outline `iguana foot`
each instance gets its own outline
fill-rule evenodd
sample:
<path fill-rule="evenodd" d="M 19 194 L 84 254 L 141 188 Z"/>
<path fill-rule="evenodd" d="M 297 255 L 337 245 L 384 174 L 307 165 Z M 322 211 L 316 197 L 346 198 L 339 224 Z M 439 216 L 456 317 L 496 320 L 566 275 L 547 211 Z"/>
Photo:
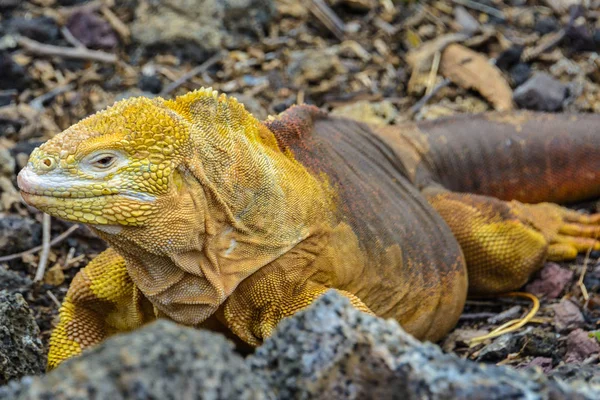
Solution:
<path fill-rule="evenodd" d="M 430 203 L 444 219 L 461 246 L 467 263 L 470 294 L 485 295 L 504 293 L 517 290 L 540 268 L 546 260 L 566 260 L 575 258 L 578 253 L 593 249 L 600 249 L 600 242 L 594 238 L 600 237 L 600 214 L 587 215 L 550 203 L 526 204 L 516 201 L 506 202 L 492 197 L 470 194 L 452 192 L 434 187 L 423 191 Z"/>
<path fill-rule="evenodd" d="M 514 201 L 510 204 L 520 218 L 541 232 L 549 243 L 547 260 L 561 261 L 574 259 L 579 253 L 591 250 L 600 250 L 600 214 L 585 214 L 551 203 L 525 204 Z"/>

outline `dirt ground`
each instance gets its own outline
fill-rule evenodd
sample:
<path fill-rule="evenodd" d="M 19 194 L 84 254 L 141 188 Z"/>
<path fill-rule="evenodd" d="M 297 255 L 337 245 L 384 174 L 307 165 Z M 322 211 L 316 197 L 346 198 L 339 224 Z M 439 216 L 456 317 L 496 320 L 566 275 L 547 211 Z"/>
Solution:
<path fill-rule="evenodd" d="M 407 120 L 432 119 L 454 114 L 522 108 L 561 112 L 600 112 L 600 0 L 583 1 L 558 0 L 532 1 L 522 0 L 494 1 L 446 0 L 422 2 L 383 0 L 229 0 L 225 9 L 215 1 L 158 1 L 0 0 L 0 267 L 17 272 L 24 280 L 14 283 L 11 289 L 21 291 L 35 313 L 46 346 L 60 304 L 75 273 L 104 248 L 104 244 L 84 227 L 52 219 L 49 234 L 53 239 L 68 231 L 65 238 L 50 248 L 44 280 L 31 284 L 40 262 L 40 250 L 29 251 L 42 243 L 42 214 L 22 203 L 16 189 L 16 176 L 33 148 L 84 117 L 120 99 L 138 95 L 172 97 L 206 85 L 235 96 L 260 119 L 282 111 L 293 104 L 307 102 L 338 114 L 382 124 L 394 124 Z M 547 372 L 561 365 L 598 364 L 600 348 L 600 253 L 592 252 L 566 264 L 548 263 L 525 289 L 541 297 L 541 307 L 534 320 L 516 332 L 469 347 L 470 340 L 530 311 L 531 301 L 513 297 L 470 300 L 456 330 L 440 343 L 444 349 L 470 359 L 522 367 L 535 364 Z M 596 212 L 595 201 L 573 207 Z"/>

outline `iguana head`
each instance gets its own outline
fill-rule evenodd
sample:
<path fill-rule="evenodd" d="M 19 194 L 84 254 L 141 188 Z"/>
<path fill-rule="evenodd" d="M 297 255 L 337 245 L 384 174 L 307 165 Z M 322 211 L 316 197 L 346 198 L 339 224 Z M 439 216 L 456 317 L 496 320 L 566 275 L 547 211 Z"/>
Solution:
<path fill-rule="evenodd" d="M 27 165 L 18 175 L 18 184 L 25 202 L 52 215 L 68 220 L 100 226 L 139 226 L 160 211 L 157 207 L 157 199 L 166 194 L 182 181 L 175 171 L 190 151 L 190 128 L 188 123 L 165 105 L 165 101 L 142 98 L 135 98 L 122 101 L 107 109 L 79 122 L 33 151 Z"/>

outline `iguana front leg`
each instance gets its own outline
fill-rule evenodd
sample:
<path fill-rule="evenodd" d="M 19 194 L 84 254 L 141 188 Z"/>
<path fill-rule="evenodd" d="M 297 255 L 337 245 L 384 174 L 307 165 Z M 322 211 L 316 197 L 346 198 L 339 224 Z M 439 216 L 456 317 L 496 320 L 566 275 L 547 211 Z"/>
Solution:
<path fill-rule="evenodd" d="M 134 329 L 154 319 L 152 306 L 130 279 L 125 267 L 125 260 L 113 250 L 109 248 L 94 259 L 85 267 L 79 271 L 72 282 L 59 312 L 60 321 L 51 334 L 47 370 L 53 369 L 66 359 L 78 354 L 84 349 L 100 342 L 112 334 Z"/>
<path fill-rule="evenodd" d="M 241 339 L 253 346 L 259 346 L 263 340 L 270 336 L 277 325 L 283 318 L 288 317 L 307 307 L 315 300 L 331 289 L 322 284 L 307 279 L 306 273 L 301 270 L 286 269 L 269 265 L 260 270 L 245 280 L 227 300 L 220 312 L 220 317 L 228 328 Z M 374 314 L 358 297 L 344 290 L 334 289 L 343 296 L 349 299 L 352 305 L 359 310 L 365 312 Z"/>

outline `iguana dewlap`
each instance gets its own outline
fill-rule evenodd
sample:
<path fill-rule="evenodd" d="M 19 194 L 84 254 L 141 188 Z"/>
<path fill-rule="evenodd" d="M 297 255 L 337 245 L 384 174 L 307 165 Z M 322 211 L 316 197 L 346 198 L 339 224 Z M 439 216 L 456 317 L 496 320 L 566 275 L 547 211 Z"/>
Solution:
<path fill-rule="evenodd" d="M 53 216 L 90 225 L 111 246 L 77 274 L 65 299 L 50 343 L 49 368 L 116 332 L 130 330 L 161 316 L 184 324 L 226 331 L 255 346 L 268 336 L 280 320 L 305 307 L 331 287 L 339 291 L 359 309 L 398 320 L 406 330 L 421 339 L 437 340 L 454 327 L 469 293 L 494 294 L 517 289 L 548 259 L 569 259 L 590 248 L 600 248 L 594 239 L 600 232 L 600 215 L 585 215 L 548 203 L 531 205 L 526 203 L 577 201 L 600 195 L 600 115 L 575 115 L 522 113 L 463 116 L 439 121 L 375 128 L 350 120 L 332 117 L 311 106 L 296 106 L 261 124 L 235 100 L 208 90 L 199 90 L 173 100 L 137 98 L 121 101 L 67 129 L 35 150 L 17 178 L 24 200 Z"/>

